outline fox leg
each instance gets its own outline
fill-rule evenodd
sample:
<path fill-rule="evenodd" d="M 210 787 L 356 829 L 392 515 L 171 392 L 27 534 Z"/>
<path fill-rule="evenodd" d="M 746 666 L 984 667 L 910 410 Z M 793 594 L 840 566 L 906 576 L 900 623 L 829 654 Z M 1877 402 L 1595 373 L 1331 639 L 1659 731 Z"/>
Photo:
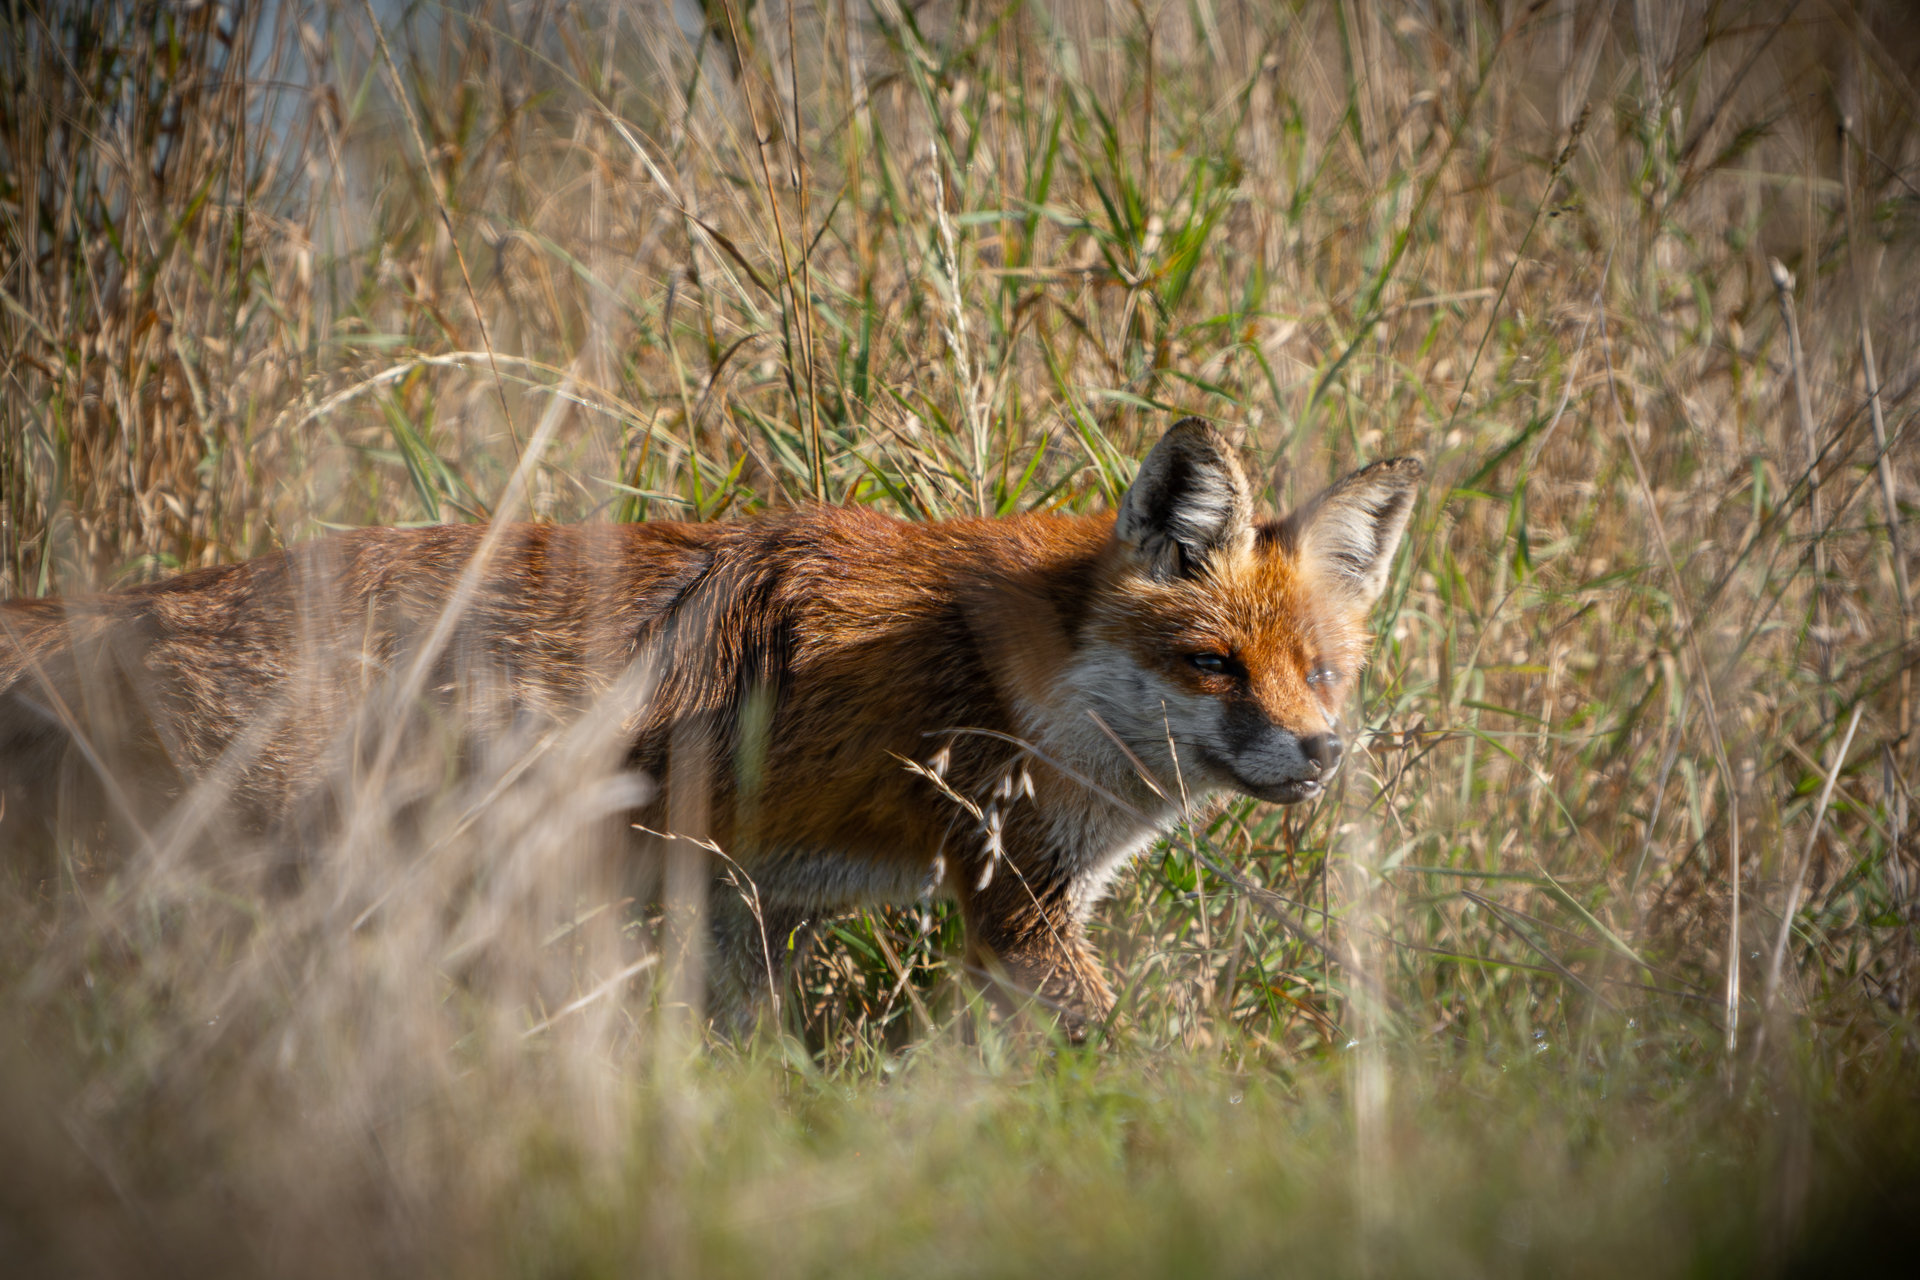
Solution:
<path fill-rule="evenodd" d="M 977 887 L 976 873 L 964 870 L 956 887 L 967 929 L 969 967 L 985 971 L 997 980 L 1002 998 L 1016 1002 L 1035 1001 L 1055 1011 L 1071 1040 L 1083 1040 L 1088 1025 L 1106 1018 L 1115 1002 L 1077 912 L 1072 881 L 1056 875 L 1044 878 L 1030 871 L 1022 875 L 1011 862 L 1002 862 L 986 888 Z"/>
<path fill-rule="evenodd" d="M 723 879 L 715 881 L 709 896 L 709 923 L 711 946 L 708 974 L 709 1007 L 715 1026 L 739 1038 L 751 1034 L 762 1015 L 772 1007 L 773 998 L 784 991 L 788 977 L 809 950 L 820 913 L 812 909 L 750 899 Z"/>

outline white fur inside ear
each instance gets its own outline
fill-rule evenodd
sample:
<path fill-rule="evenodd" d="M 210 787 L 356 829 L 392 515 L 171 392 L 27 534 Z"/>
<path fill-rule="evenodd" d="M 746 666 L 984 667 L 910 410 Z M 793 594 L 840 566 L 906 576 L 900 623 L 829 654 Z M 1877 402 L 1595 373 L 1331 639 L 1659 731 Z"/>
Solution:
<path fill-rule="evenodd" d="M 1214 547 L 1225 541 L 1231 527 L 1236 521 L 1244 499 L 1232 476 L 1219 469 L 1200 469 L 1191 474 L 1190 481 L 1169 519 L 1169 532 L 1176 541 L 1192 547 Z"/>
<path fill-rule="evenodd" d="M 1175 425 L 1148 455 L 1121 503 L 1115 530 L 1118 539 L 1136 550 L 1149 573 L 1162 578 L 1188 577 L 1199 573 L 1217 554 L 1232 554 L 1252 545 L 1252 503 L 1248 485 L 1229 444 L 1211 427 L 1199 419 L 1187 419 Z"/>
<path fill-rule="evenodd" d="M 1323 579 L 1346 586 L 1359 601 L 1370 604 L 1384 592 L 1397 550 L 1410 518 L 1424 467 L 1414 458 L 1384 460 L 1347 476 L 1289 520 L 1302 562 Z"/>

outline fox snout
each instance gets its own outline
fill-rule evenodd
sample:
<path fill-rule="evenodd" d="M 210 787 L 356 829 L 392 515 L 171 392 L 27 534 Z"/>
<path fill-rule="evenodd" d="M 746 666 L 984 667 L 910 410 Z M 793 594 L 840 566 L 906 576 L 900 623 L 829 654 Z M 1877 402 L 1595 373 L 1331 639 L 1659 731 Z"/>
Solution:
<path fill-rule="evenodd" d="M 704 824 L 698 843 L 727 852 L 708 884 L 714 1007 L 735 1028 L 748 1028 L 817 923 L 843 908 L 951 895 L 965 916 L 971 966 L 1005 975 L 1009 993 L 1063 1009 L 1071 1029 L 1105 1017 L 1114 1003 L 1087 942 L 1085 919 L 1120 867 L 1180 818 L 1190 798 L 1230 790 L 1284 805 L 1324 796 L 1343 759 L 1339 714 L 1367 661 L 1369 612 L 1383 594 L 1419 488 L 1420 463 L 1390 458 L 1352 473 L 1285 518 L 1260 520 L 1233 446 L 1196 418 L 1177 424 L 1146 457 L 1113 516 L 1030 516 L 909 525 L 866 510 L 819 506 L 740 523 L 371 529 L 105 597 L 0 603 L 0 851 L 26 822 L 62 842 L 68 762 L 78 761 L 43 706 L 90 707 L 107 697 L 87 682 L 108 676 L 142 719 L 105 748 L 145 769 L 139 805 L 172 805 L 180 781 L 243 793 L 248 825 L 298 841 L 331 797 L 336 742 L 357 742 L 364 722 L 350 714 L 267 739 L 242 726 L 286 724 L 279 707 L 351 708 L 393 695 L 412 705 L 421 686 L 368 684 L 368 675 L 423 636 L 444 637 L 445 701 L 422 705 L 435 724 L 464 718 L 469 689 L 500 688 L 514 716 L 581 718 L 622 778 L 646 774 L 657 793 L 632 801 L 636 829 L 686 831 L 677 813 Z M 651 836 L 633 852 L 665 869 L 667 837 Z"/>
<path fill-rule="evenodd" d="M 1229 768 L 1237 788 L 1259 799 L 1278 804 L 1292 804 L 1317 797 L 1331 781 L 1343 758 L 1343 742 L 1335 732 L 1300 735 L 1268 722 L 1257 735 L 1244 735 L 1230 756 Z"/>
<path fill-rule="evenodd" d="M 1199 759 L 1207 786 L 1237 790 L 1265 801 L 1291 805 L 1323 795 L 1344 757 L 1336 717 L 1367 662 L 1369 611 L 1384 593 L 1417 493 L 1423 466 L 1411 458 L 1385 459 L 1352 473 L 1283 519 L 1257 519 L 1250 487 L 1225 439 L 1196 418 L 1178 423 L 1144 461 L 1116 516 L 1114 534 L 1120 568 L 1108 607 L 1111 620 L 1078 664 L 1075 692 L 1097 706 L 1104 723 L 1129 726 L 1129 764 L 1146 759 L 1178 771 L 1178 748 Z"/>

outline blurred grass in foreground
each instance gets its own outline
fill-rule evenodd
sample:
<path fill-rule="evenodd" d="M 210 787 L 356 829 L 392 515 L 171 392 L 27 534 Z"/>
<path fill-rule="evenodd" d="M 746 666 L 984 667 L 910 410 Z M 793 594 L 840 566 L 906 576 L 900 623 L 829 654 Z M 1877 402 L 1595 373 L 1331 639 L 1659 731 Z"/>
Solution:
<path fill-rule="evenodd" d="M 59 1270 L 870 1272 L 1753 1273 L 1870 1260 L 1915 1201 L 1912 597 L 1920 324 L 1920 31 L 1891 4 L 926 4 L 654 4 L 9 5 L 0 66 L 1 590 L 67 593 L 253 554 L 348 524 L 485 519 L 544 414 L 565 415 L 530 488 L 540 519 L 736 518 L 801 500 L 867 503 L 908 518 L 1102 506 L 1176 412 L 1203 412 L 1241 434 L 1278 510 L 1360 461 L 1413 451 L 1433 469 L 1350 734 L 1343 791 L 1306 810 L 1222 803 L 1182 842 L 1150 854 L 1098 920 L 1124 1013 L 1098 1055 L 1007 1044 L 973 1017 L 952 965 L 958 923 L 936 908 L 843 918 L 791 994 L 787 1037 L 749 1049 L 691 1046 L 648 960 L 657 920 L 590 890 L 580 776 L 544 743 L 516 744 L 405 816 L 379 807 L 298 895 L 274 897 L 237 872 L 274 851 L 176 846 L 118 865 L 86 849 L 11 876 L 0 963 L 8 1012 L 0 1253 Z"/>

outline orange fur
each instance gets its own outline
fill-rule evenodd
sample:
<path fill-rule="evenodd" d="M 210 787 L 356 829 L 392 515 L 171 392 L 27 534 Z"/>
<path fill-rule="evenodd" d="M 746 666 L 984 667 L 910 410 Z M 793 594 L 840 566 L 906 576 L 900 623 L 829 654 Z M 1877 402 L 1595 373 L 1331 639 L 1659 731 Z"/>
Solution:
<path fill-rule="evenodd" d="M 769 979 L 759 959 L 827 913 L 858 903 L 951 895 L 964 910 L 975 961 L 1015 991 L 1041 996 L 1077 1028 L 1112 1005 L 1082 924 L 1113 873 L 1176 816 L 1163 797 L 1237 787 L 1284 803 L 1314 796 L 1337 761 L 1333 723 L 1366 649 L 1365 619 L 1410 510 L 1418 464 L 1397 461 L 1357 473 L 1290 521 L 1257 525 L 1237 462 L 1212 429 L 1189 419 L 1162 440 L 1117 514 L 911 524 L 864 511 L 817 507 L 734 524 L 508 529 L 427 672 L 427 689 L 447 698 L 477 669 L 506 690 L 515 713 L 559 721 L 581 714 L 644 666 L 646 695 L 626 716 L 626 764 L 659 784 L 638 824 L 658 830 L 686 812 L 753 878 L 763 913 L 750 919 L 730 889 L 712 897 L 712 981 L 723 1017 L 744 1023 Z M 272 829 L 324 785 L 330 747 L 368 696 L 388 696 L 437 621 L 484 536 L 478 527 L 361 531 L 115 595 L 0 605 L 0 783 L 10 838 L 41 822 L 75 746 L 146 814 L 161 811 L 197 779 L 226 767 L 242 823 Z"/>

